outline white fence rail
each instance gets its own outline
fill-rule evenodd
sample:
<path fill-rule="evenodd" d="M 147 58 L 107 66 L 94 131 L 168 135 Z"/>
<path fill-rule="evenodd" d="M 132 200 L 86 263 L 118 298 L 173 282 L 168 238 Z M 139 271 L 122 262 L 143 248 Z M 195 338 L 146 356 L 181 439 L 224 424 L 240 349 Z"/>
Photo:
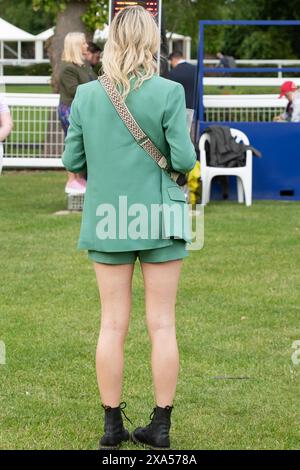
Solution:
<path fill-rule="evenodd" d="M 237 66 L 247 66 L 254 67 L 269 66 L 281 68 L 294 66 L 299 68 L 300 64 L 300 60 L 295 60 L 275 59 L 252 59 L 250 60 L 240 59 L 235 60 Z M 213 66 L 212 69 L 219 64 L 219 60 L 215 59 L 204 59 L 204 66 Z M 278 71 L 277 75 L 279 79 L 283 78 L 283 71 Z M 196 65 L 198 60 L 190 60 L 189 62 Z"/>
<path fill-rule="evenodd" d="M 236 86 L 259 87 L 276 87 L 279 89 L 284 81 L 291 80 L 300 86 L 300 78 L 293 78 L 295 77 L 289 78 L 287 77 L 283 79 L 275 78 L 261 77 L 263 78 L 253 77 L 230 77 L 204 77 L 204 86 Z"/>
<path fill-rule="evenodd" d="M 239 65 L 248 65 L 252 66 L 269 65 L 280 67 L 285 66 L 296 65 L 300 65 L 300 60 L 298 59 L 292 59 L 294 60 L 288 59 L 238 59 L 234 61 Z M 204 61 L 205 65 L 209 65 L 211 64 L 216 65 L 219 63 L 219 59 L 205 59 Z"/>
<path fill-rule="evenodd" d="M 64 137 L 59 120 L 57 110 L 60 95 L 42 94 L 6 94 L 7 100 L 11 110 L 14 122 L 14 129 L 4 145 L 4 167 L 29 167 L 58 168 L 62 167 L 61 159 L 64 143 Z M 274 116 L 282 112 L 286 104 L 285 100 L 278 100 L 277 95 L 229 95 L 225 96 L 215 95 L 206 95 L 204 99 L 206 121 L 272 121 Z"/>
<path fill-rule="evenodd" d="M 58 107 L 59 101 L 59 94 L 37 93 L 8 93 L 5 95 L 9 106 L 26 106 L 35 107 L 39 106 L 52 108 Z"/>
<path fill-rule="evenodd" d="M 205 121 L 215 121 L 224 122 L 228 121 L 245 122 L 268 122 L 273 121 L 274 117 L 283 112 L 287 101 L 278 99 L 278 95 L 226 95 L 222 96 L 216 95 L 208 95 L 204 97 L 205 115 Z"/>
<path fill-rule="evenodd" d="M 257 87 L 261 86 L 266 87 L 278 87 L 278 88 L 282 85 L 283 81 L 290 80 L 294 81 L 300 87 L 300 78 L 296 78 L 294 77 L 290 78 L 286 77 L 284 79 L 271 77 L 270 78 L 266 77 L 258 78 L 260 77 L 233 77 L 220 76 L 218 77 L 204 77 L 204 85 L 209 86 L 250 86 Z M 51 76 L 6 76 L 4 77 L 0 77 L 0 88 L 6 85 L 50 85 L 51 81 Z"/>
<path fill-rule="evenodd" d="M 279 70 L 277 78 L 254 78 L 216 77 L 208 77 L 204 80 L 206 85 L 211 85 L 222 86 L 226 85 L 231 86 L 279 86 L 282 84 L 283 72 Z M 36 84 L 41 85 L 49 85 L 51 81 L 51 76 L 4 76 L 0 75 L 0 86 L 8 84 L 27 85 L 32 85 Z M 253 59 L 250 60 L 238 59 L 236 61 L 237 66 L 241 65 L 245 66 L 247 65 L 251 67 L 262 66 L 271 66 L 280 68 L 293 66 L 300 67 L 300 60 L 294 60 L 274 59 L 276 60 L 261 59 L 257 60 Z M 216 59 L 205 59 L 203 64 L 213 66 L 211 70 L 213 73 L 213 67 L 218 65 L 219 61 Z M 192 59 L 187 61 L 192 64 L 197 65 L 197 60 Z M 28 65 L 36 62 L 33 60 L 27 60 Z M 297 84 L 300 85 L 300 79 L 296 79 L 292 78 L 292 80 L 297 81 Z M 19 65 L 15 60 L 13 65 Z M 50 62 L 47 60 L 42 61 L 45 63 Z M 288 79 L 286 76 L 284 80 Z"/>
<path fill-rule="evenodd" d="M 0 76 L 0 86 L 3 85 L 9 85 L 13 84 L 22 85 L 49 85 L 51 82 L 51 76 L 11 76 L 5 75 L 7 76 Z"/>

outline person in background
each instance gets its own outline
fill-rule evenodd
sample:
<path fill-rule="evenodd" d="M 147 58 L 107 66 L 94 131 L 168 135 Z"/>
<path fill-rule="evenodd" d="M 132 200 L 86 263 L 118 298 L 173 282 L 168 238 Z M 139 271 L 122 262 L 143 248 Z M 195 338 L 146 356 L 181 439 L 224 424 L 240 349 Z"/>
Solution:
<path fill-rule="evenodd" d="M 217 52 L 216 56 L 219 61 L 219 65 L 218 63 L 217 68 L 235 68 L 236 66 L 235 60 L 233 56 L 229 56 L 225 55 L 221 52 Z"/>
<path fill-rule="evenodd" d="M 64 42 L 64 48 L 59 76 L 60 100 L 58 110 L 60 120 L 66 137 L 69 126 L 69 118 L 72 101 L 73 101 L 78 85 L 97 79 L 97 75 L 93 73 L 85 62 L 88 46 L 84 33 L 72 32 L 66 35 Z M 68 180 L 65 189 L 66 193 L 84 193 L 86 188 L 86 180 L 82 174 L 75 174 L 68 171 Z"/>
<path fill-rule="evenodd" d="M 175 51 L 169 55 L 169 59 L 171 67 L 171 70 L 168 78 L 183 85 L 185 92 L 187 119 L 187 126 L 191 134 L 192 128 L 194 114 L 197 80 L 197 67 L 185 61 L 181 51 Z M 200 162 L 197 161 L 196 165 L 188 175 L 187 178 L 187 184 L 184 189 L 187 199 L 194 205 L 196 197 L 193 196 L 199 191 L 200 183 L 200 179 L 196 176 L 200 171 Z"/>
<path fill-rule="evenodd" d="M 2 142 L 7 138 L 11 131 L 13 127 L 13 123 L 9 109 L 7 104 L 3 95 L 0 94 L 0 172 L 1 174 L 2 166 L 3 150 L 3 146 Z"/>
<path fill-rule="evenodd" d="M 288 101 L 285 112 L 280 115 L 275 117 L 274 120 L 276 122 L 300 122 L 300 92 L 297 87 L 295 83 L 291 81 L 287 81 L 282 84 L 279 98 L 285 97 Z"/>
<path fill-rule="evenodd" d="M 219 61 L 219 62 L 216 67 L 219 68 L 236 68 L 236 64 L 235 60 L 233 56 L 224 55 L 223 52 L 217 52 L 216 56 Z M 228 77 L 233 76 L 229 73 L 225 73 L 227 74 L 220 74 L 223 76 Z M 233 89 L 236 87 L 232 86 L 231 88 Z M 225 88 L 222 86 L 218 87 L 221 88 Z"/>
<path fill-rule="evenodd" d="M 102 51 L 98 45 L 92 42 L 88 42 L 88 44 L 86 56 L 86 60 L 88 64 L 90 70 L 91 80 L 95 79 L 91 77 L 93 77 L 95 73 L 100 76 L 100 71 L 101 67 L 100 63 L 101 53 Z"/>
<path fill-rule="evenodd" d="M 185 60 L 181 51 L 175 51 L 169 55 L 169 59 L 171 66 L 171 70 L 168 78 L 183 85 L 185 92 L 187 112 L 187 119 L 188 127 L 190 130 L 192 122 L 194 113 L 194 105 L 196 91 L 197 73 L 197 67 L 189 63 Z"/>

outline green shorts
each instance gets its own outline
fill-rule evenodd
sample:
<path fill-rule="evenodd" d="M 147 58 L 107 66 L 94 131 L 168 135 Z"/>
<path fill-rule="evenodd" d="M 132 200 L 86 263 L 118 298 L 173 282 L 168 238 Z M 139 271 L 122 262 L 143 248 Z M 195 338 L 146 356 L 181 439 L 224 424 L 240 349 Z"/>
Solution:
<path fill-rule="evenodd" d="M 112 264 L 134 264 L 138 257 L 141 263 L 159 263 L 174 260 L 182 259 L 188 256 L 188 252 L 186 248 L 186 241 L 179 239 L 174 239 L 173 244 L 166 247 L 138 251 L 118 252 L 110 252 L 88 251 L 88 255 L 89 259 L 97 263 Z"/>

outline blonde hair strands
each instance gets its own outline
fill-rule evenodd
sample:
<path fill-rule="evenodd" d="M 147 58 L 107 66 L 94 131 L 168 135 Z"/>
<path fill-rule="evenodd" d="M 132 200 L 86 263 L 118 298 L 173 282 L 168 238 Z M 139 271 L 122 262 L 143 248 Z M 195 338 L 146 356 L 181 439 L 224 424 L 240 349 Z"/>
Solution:
<path fill-rule="evenodd" d="M 150 79 L 157 71 L 157 64 L 154 57 L 158 50 L 160 42 L 160 34 L 159 29 L 152 15 L 141 6 L 134 6 L 125 8 L 118 13 L 113 20 L 110 26 L 108 39 L 105 45 L 102 59 L 103 71 L 116 85 L 120 87 L 122 96 L 125 100 L 130 91 L 130 78 L 137 77 L 134 89 L 139 88 L 145 80 Z"/>
<path fill-rule="evenodd" d="M 80 66 L 84 64 L 84 58 L 82 52 L 82 47 L 86 40 L 84 33 L 76 32 L 71 32 L 66 35 L 64 42 L 64 50 L 62 56 L 62 60 L 68 62 L 72 62 Z"/>

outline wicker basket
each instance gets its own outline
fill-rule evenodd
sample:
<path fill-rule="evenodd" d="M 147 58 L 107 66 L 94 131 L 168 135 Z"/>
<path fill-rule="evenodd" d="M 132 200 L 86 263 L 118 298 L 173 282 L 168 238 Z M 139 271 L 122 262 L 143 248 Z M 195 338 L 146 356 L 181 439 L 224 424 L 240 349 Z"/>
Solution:
<path fill-rule="evenodd" d="M 68 210 L 71 211 L 82 211 L 83 207 L 84 199 L 84 194 L 69 194 L 68 197 Z"/>

